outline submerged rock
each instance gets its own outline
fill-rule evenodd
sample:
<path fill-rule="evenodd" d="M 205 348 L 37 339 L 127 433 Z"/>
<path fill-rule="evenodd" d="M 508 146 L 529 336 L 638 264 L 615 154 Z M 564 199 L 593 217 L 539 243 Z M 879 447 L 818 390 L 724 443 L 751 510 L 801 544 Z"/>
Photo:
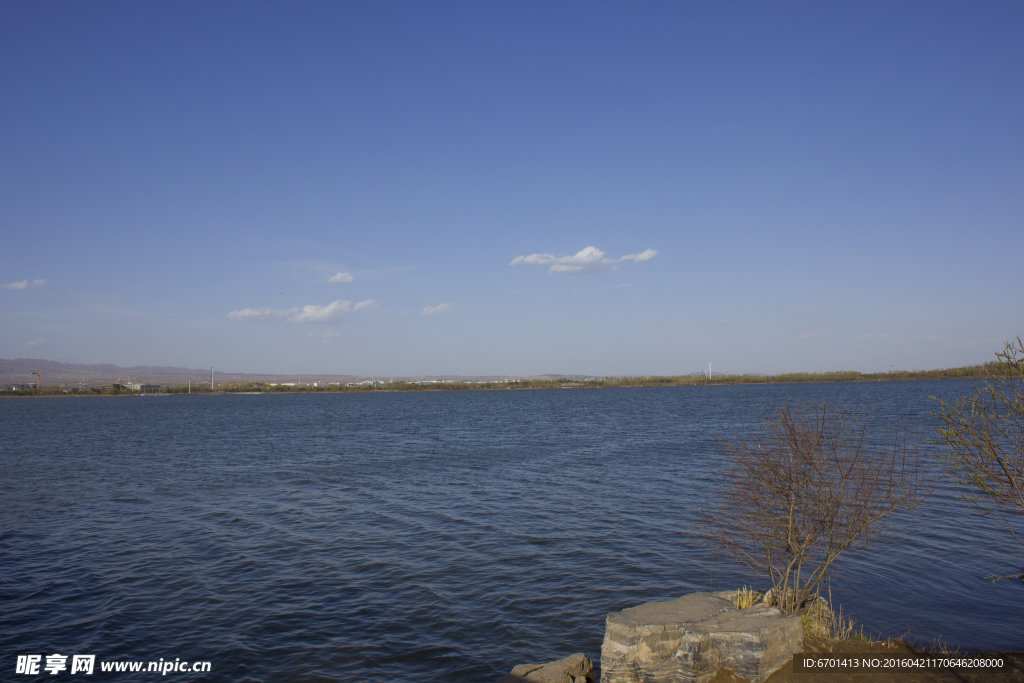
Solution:
<path fill-rule="evenodd" d="M 713 593 L 692 593 L 675 600 L 648 603 L 608 615 L 601 655 L 601 683 L 707 683 L 724 667 L 754 683 L 761 683 L 802 649 L 803 630 L 799 618 L 781 614 L 777 608 L 760 605 L 743 609 L 734 608 L 733 601 L 734 591 Z"/>
<path fill-rule="evenodd" d="M 510 673 L 499 679 L 496 683 L 593 683 L 593 663 L 582 653 L 577 653 L 561 660 L 544 664 L 521 664 L 514 667 Z"/>

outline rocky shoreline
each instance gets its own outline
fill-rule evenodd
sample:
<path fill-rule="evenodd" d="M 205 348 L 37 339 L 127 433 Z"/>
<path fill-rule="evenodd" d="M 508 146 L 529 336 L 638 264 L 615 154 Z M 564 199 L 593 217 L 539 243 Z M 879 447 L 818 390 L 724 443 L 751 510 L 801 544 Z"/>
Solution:
<path fill-rule="evenodd" d="M 798 656 L 849 655 L 885 662 L 915 658 L 935 659 L 935 654 L 920 651 L 904 641 L 838 641 L 813 633 L 798 616 L 783 614 L 771 604 L 772 594 L 760 594 L 748 605 L 737 599 L 738 591 L 690 593 L 674 600 L 651 602 L 608 614 L 601 652 L 601 683 L 842 683 L 849 681 L 914 682 L 1024 683 L 1024 655 L 1003 654 L 1003 668 L 879 668 L 868 671 L 839 668 L 808 670 L 795 661 Z M 597 683 L 592 661 L 581 652 L 562 659 L 542 664 L 519 664 L 495 683 Z M 808 601 L 804 611 L 813 615 L 821 611 L 820 599 Z"/>

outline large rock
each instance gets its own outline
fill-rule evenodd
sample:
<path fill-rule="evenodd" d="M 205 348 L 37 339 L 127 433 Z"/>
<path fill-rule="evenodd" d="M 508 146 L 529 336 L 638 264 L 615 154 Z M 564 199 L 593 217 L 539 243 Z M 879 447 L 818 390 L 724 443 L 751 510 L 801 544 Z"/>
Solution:
<path fill-rule="evenodd" d="M 608 615 L 601 655 L 601 683 L 706 683 L 723 667 L 754 683 L 760 683 L 802 649 L 803 630 L 799 617 L 782 615 L 777 608 L 760 605 L 744 609 L 735 609 L 732 599 L 734 592 L 692 593 L 675 600 L 648 603 Z"/>
<path fill-rule="evenodd" d="M 582 653 L 577 653 L 561 660 L 544 664 L 524 664 L 518 665 L 512 669 L 511 673 L 499 679 L 496 683 L 591 683 L 592 679 L 593 667 L 592 661 Z"/>

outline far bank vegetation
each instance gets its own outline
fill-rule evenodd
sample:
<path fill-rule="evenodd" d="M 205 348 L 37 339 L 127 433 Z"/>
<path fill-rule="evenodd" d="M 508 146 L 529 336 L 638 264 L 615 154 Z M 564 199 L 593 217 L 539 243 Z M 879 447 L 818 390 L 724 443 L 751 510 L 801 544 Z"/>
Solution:
<path fill-rule="evenodd" d="M 863 373 L 855 371 L 838 371 L 815 373 L 786 373 L 771 375 L 745 374 L 725 374 L 701 375 L 598 377 L 563 379 L 516 379 L 485 381 L 439 380 L 408 381 L 384 379 L 348 383 L 324 381 L 266 382 L 215 382 L 215 389 L 211 390 L 208 379 L 195 378 L 190 386 L 184 382 L 161 385 L 159 389 L 142 392 L 101 384 L 83 385 L 67 382 L 60 384 L 47 383 L 38 388 L 28 382 L 5 384 L 0 391 L 0 395 L 105 395 L 149 393 L 185 394 L 232 393 L 293 393 L 409 391 L 456 391 L 479 390 L 557 389 L 700 386 L 759 384 L 960 379 L 989 378 L 1002 367 L 996 362 L 979 365 L 945 369 Z"/>

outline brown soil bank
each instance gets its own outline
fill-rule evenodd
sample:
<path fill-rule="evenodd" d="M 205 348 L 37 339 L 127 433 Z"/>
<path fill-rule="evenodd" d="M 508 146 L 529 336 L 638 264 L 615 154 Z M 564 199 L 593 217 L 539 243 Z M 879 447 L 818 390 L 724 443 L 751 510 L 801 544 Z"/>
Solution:
<path fill-rule="evenodd" d="M 1012 663 L 1012 667 L 997 670 L 967 669 L 853 669 L 836 669 L 809 671 L 794 671 L 794 661 L 788 662 L 780 669 L 767 678 L 765 683 L 992 683 L 1024 683 L 1024 653 L 1004 654 L 994 655 Z M 804 653 L 832 656 L 841 655 L 852 655 L 882 659 L 897 657 L 933 657 L 937 656 L 913 648 L 910 644 L 902 641 L 872 642 L 832 642 L 805 635 L 804 642 Z M 721 670 L 711 683 L 738 683 L 746 681 L 726 670 Z M 954 658 L 960 655 L 949 655 Z"/>

